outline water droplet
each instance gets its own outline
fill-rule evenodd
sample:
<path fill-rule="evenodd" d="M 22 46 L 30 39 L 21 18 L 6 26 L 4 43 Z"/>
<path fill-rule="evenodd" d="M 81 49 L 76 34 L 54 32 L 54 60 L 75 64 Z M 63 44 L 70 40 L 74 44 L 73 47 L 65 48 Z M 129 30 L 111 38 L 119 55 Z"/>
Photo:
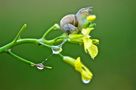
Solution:
<path fill-rule="evenodd" d="M 38 68 L 36 69 L 43 70 L 45 66 L 41 63 L 34 65 Z"/>
<path fill-rule="evenodd" d="M 86 80 L 82 79 L 82 81 L 84 84 L 88 84 L 91 80 Z"/>
<path fill-rule="evenodd" d="M 52 46 L 52 50 L 53 54 L 59 54 L 62 50 L 61 46 Z"/>

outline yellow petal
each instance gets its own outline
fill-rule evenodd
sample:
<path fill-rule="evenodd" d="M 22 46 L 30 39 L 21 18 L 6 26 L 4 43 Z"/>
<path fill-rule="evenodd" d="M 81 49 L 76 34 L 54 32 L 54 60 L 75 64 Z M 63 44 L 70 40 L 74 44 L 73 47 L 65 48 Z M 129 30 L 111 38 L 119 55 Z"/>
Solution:
<path fill-rule="evenodd" d="M 79 56 L 75 61 L 75 69 L 80 72 L 81 72 L 82 68 L 82 64 Z"/>
<path fill-rule="evenodd" d="M 84 49 L 87 54 L 87 49 L 90 48 L 91 44 L 92 46 L 92 40 L 86 37 L 83 38 L 84 48 Z"/>
<path fill-rule="evenodd" d="M 89 69 L 84 65 L 83 64 L 80 59 L 80 57 L 78 57 L 75 62 L 75 70 L 79 72 L 80 72 L 83 82 L 86 81 L 90 81 L 91 80 L 93 75 Z"/>
<path fill-rule="evenodd" d="M 93 75 L 89 69 L 81 62 L 80 57 L 79 57 L 76 59 L 72 58 L 68 56 L 63 56 L 63 60 L 67 63 L 72 65 L 73 67 L 74 65 L 75 70 L 79 72 L 80 72 L 83 83 L 87 84 L 88 83 L 89 83 L 92 78 Z"/>
<path fill-rule="evenodd" d="M 81 32 L 84 36 L 88 36 L 89 34 L 94 28 L 83 28 Z"/>
<path fill-rule="evenodd" d="M 98 47 L 96 45 L 92 44 L 90 47 L 89 49 L 88 47 L 88 51 L 90 55 L 92 58 L 93 59 L 97 56 L 98 52 Z"/>
<path fill-rule="evenodd" d="M 82 71 L 81 76 L 82 76 L 82 80 L 91 80 L 93 76 L 93 74 L 89 71 L 87 70 L 89 69 L 85 69 L 88 71 L 83 70 L 85 71 Z"/>

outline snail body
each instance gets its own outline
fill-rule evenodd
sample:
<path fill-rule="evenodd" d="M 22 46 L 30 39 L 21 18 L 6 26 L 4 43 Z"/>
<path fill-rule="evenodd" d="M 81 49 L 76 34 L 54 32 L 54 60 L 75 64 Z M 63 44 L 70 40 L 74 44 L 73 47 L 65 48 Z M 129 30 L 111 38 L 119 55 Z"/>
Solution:
<path fill-rule="evenodd" d="M 92 11 L 92 7 L 88 7 L 86 8 L 82 8 L 75 14 L 70 14 L 63 17 L 60 22 L 60 26 L 63 31 L 69 34 L 74 33 L 78 33 L 83 26 L 83 25 L 86 21 L 86 17 L 90 15 Z"/>

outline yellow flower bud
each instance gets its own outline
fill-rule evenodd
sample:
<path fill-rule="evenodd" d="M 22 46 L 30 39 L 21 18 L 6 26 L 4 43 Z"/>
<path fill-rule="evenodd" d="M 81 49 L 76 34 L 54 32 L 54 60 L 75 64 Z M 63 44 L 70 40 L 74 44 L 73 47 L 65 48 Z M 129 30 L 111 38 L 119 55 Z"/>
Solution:
<path fill-rule="evenodd" d="M 90 22 L 95 20 L 96 18 L 96 16 L 94 15 L 89 15 L 87 18 L 88 22 L 89 20 Z"/>
<path fill-rule="evenodd" d="M 63 56 L 63 60 L 67 63 L 72 65 L 73 67 L 74 65 L 75 70 L 79 72 L 80 72 L 81 76 L 81 78 L 84 84 L 85 83 L 86 84 L 90 82 L 93 76 L 92 72 L 81 62 L 80 57 L 79 57 L 76 59 L 72 58 L 68 56 Z"/>
<path fill-rule="evenodd" d="M 91 81 L 93 75 L 91 71 L 81 62 L 80 57 L 78 57 L 75 61 L 75 71 L 76 69 L 79 73 L 80 72 L 83 83 L 87 84 L 88 83 Z"/>

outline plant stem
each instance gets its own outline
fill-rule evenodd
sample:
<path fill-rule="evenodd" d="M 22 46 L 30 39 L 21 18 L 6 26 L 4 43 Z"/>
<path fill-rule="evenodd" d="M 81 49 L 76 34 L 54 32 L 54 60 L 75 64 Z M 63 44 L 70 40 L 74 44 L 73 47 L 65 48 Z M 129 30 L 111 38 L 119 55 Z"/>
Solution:
<path fill-rule="evenodd" d="M 36 64 L 32 62 L 19 56 L 15 54 L 9 49 L 8 52 L 8 54 L 16 58 L 18 59 L 16 60 L 20 60 L 31 65 L 32 66 L 34 66 Z"/>
<path fill-rule="evenodd" d="M 1 47 L 0 48 L 0 53 L 4 53 L 5 52 L 14 57 L 18 59 L 16 60 L 19 60 L 29 64 L 32 66 L 33 66 L 36 64 L 32 62 L 17 55 L 11 51 L 12 48 L 18 45 L 25 44 L 27 43 L 39 45 L 39 44 L 47 47 L 51 47 L 53 45 L 64 41 L 64 40 L 67 36 L 63 34 L 55 38 L 50 40 L 46 40 L 45 37 L 47 34 L 53 30 L 59 29 L 60 28 L 58 24 L 56 24 L 47 30 L 42 37 L 43 38 L 37 39 L 29 38 L 25 38 L 23 39 L 19 38 L 21 33 L 22 33 L 22 32 L 26 27 L 28 25 L 24 24 L 18 33 L 13 41 Z"/>
<path fill-rule="evenodd" d="M 43 39 L 44 40 L 38 39 L 34 39 L 30 38 L 20 39 L 15 42 L 11 42 L 7 44 L 4 46 L 0 47 L 0 53 L 5 52 L 9 49 L 10 49 L 15 46 L 18 45 L 19 45 L 27 43 L 36 44 L 37 45 L 42 43 L 46 44 L 44 46 L 46 45 L 47 46 L 55 44 L 63 41 L 65 37 L 61 37 L 63 36 L 59 37 L 61 36 L 58 37 L 51 40 L 47 40 Z"/>
<path fill-rule="evenodd" d="M 45 38 L 49 32 L 51 32 L 53 30 L 61 29 L 60 28 L 58 24 L 55 24 L 50 28 L 43 34 L 42 38 L 45 39 Z"/>
<path fill-rule="evenodd" d="M 25 43 L 40 44 L 41 44 L 48 47 L 49 46 L 59 42 L 63 41 L 64 38 L 62 36 L 58 36 L 57 38 L 50 40 L 46 40 L 45 37 L 47 34 L 53 30 L 60 29 L 59 25 L 57 24 L 55 24 L 45 32 L 41 39 L 35 39 L 31 38 L 19 39 L 20 35 L 22 32 L 27 26 L 25 23 L 22 27 L 13 41 L 1 47 L 0 48 L 0 53 L 4 52 L 8 52 L 6 51 L 17 45 L 24 44 Z"/>
<path fill-rule="evenodd" d="M 39 44 L 39 43 L 38 39 L 33 39 L 27 38 L 25 39 L 20 39 L 15 42 L 13 41 L 9 43 L 2 47 L 0 47 L 0 53 L 5 52 L 7 52 L 8 49 L 10 49 L 15 46 L 20 44 L 29 43 Z"/>
<path fill-rule="evenodd" d="M 21 33 L 26 29 L 27 25 L 28 24 L 24 24 L 17 34 L 14 40 L 12 41 L 16 42 L 20 36 Z"/>

